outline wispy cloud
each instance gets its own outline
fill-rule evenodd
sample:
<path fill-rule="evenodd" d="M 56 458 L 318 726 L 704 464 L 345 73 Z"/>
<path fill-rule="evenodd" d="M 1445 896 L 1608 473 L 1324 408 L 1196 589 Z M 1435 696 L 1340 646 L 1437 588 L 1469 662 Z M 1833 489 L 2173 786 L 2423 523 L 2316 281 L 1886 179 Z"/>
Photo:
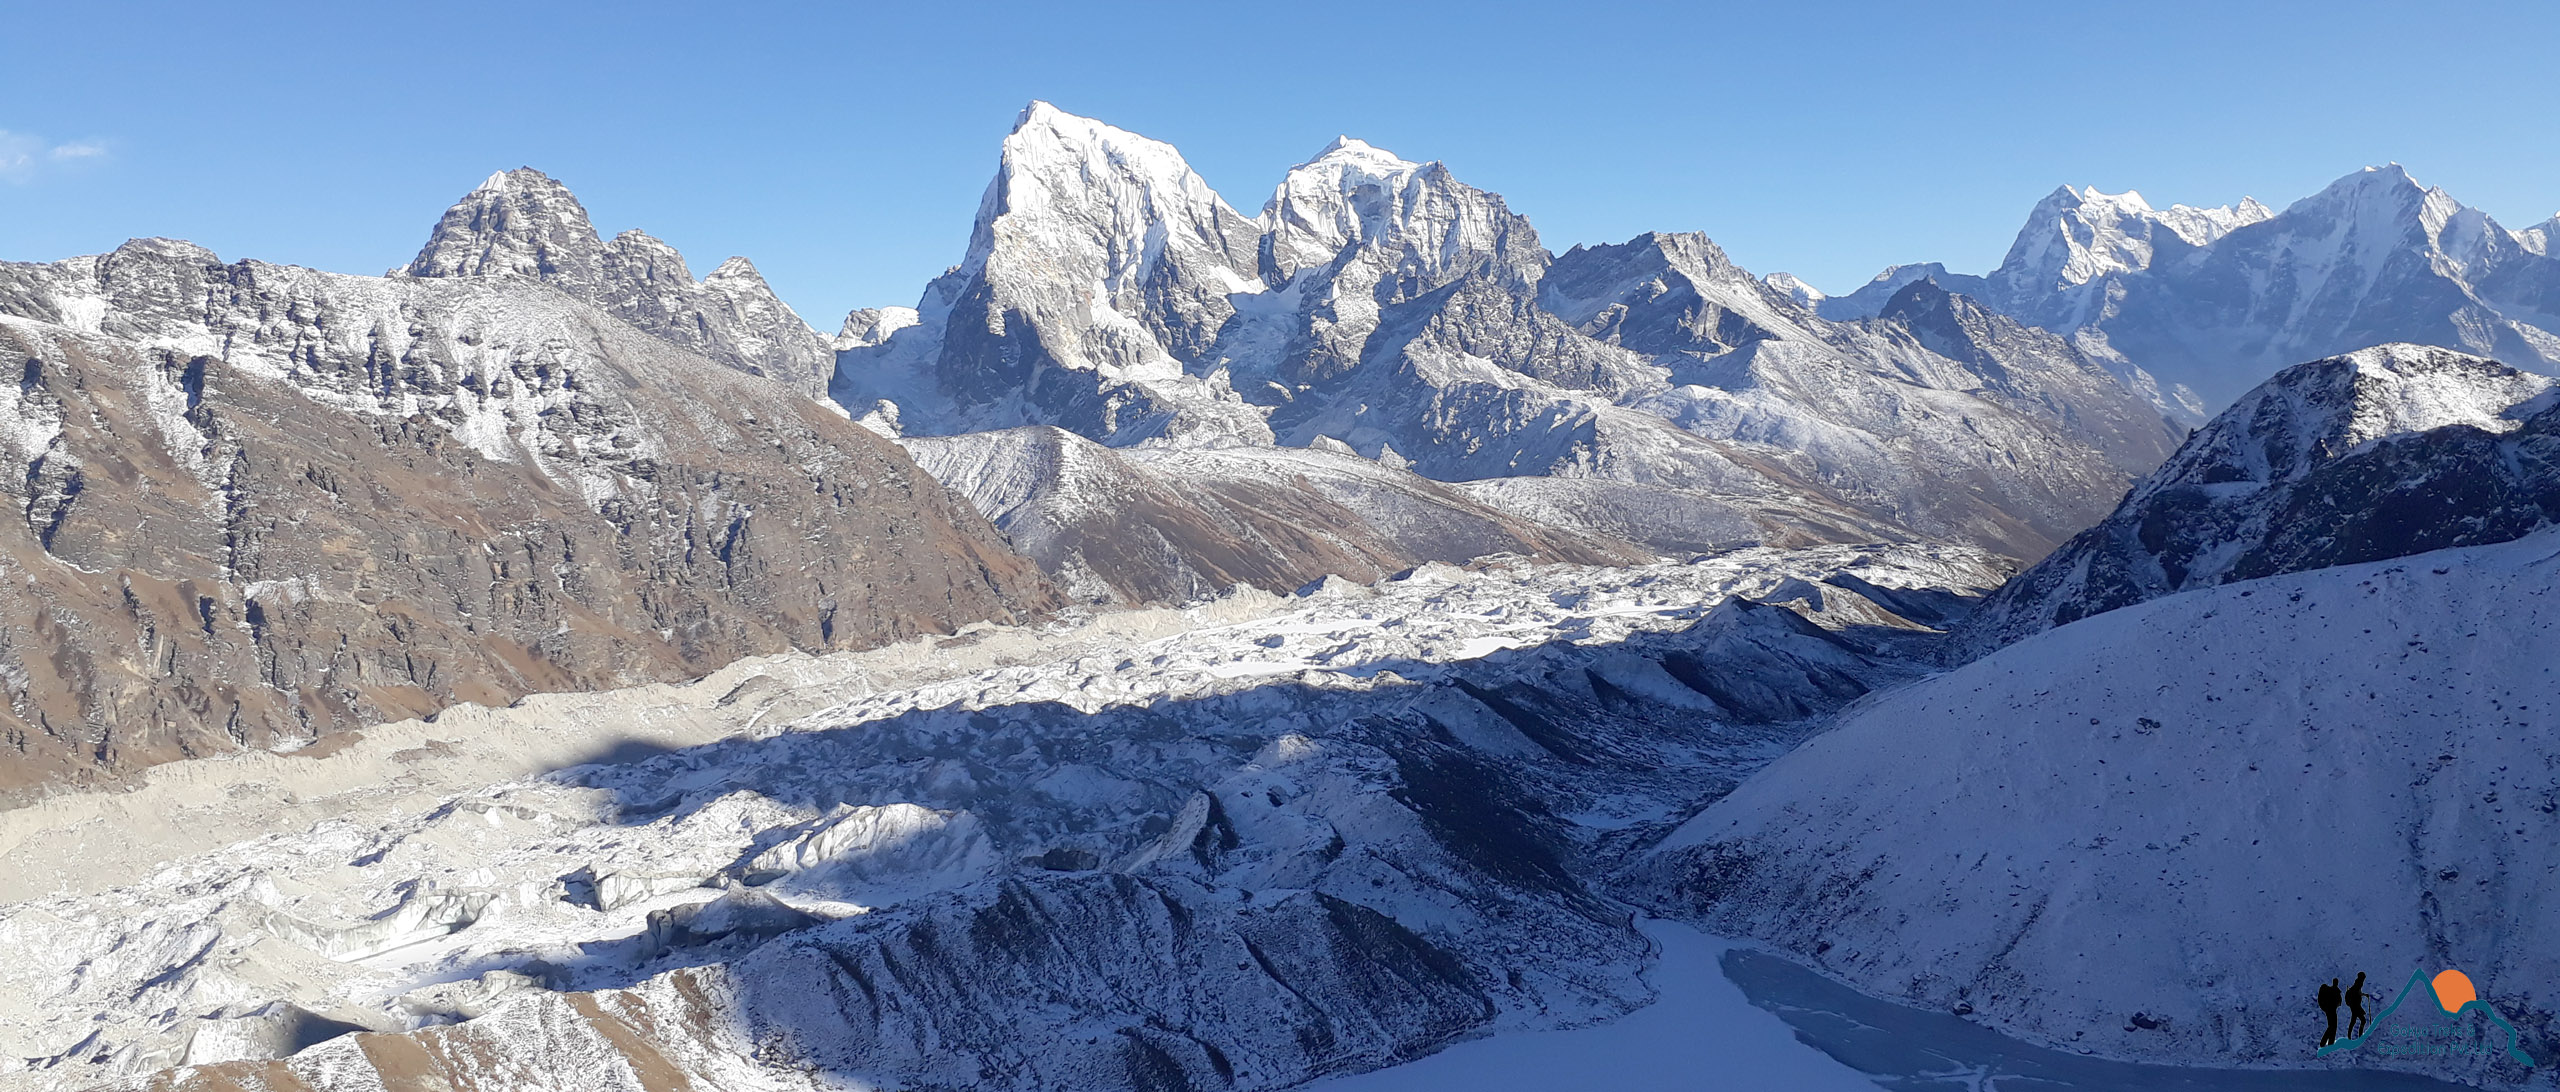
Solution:
<path fill-rule="evenodd" d="M 0 181 L 23 183 L 31 181 L 50 165 L 65 167 L 102 160 L 109 155 L 109 148 L 103 141 L 89 140 L 54 143 L 29 133 L 0 129 Z"/>

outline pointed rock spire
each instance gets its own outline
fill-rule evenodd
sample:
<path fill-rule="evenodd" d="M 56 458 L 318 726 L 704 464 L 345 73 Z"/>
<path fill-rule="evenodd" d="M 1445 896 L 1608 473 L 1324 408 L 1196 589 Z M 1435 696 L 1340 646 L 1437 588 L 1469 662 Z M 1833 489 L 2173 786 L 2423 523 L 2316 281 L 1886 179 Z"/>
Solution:
<path fill-rule="evenodd" d="M 565 186 L 531 167 L 495 173 L 447 210 L 406 272 L 419 278 L 515 274 L 538 278 L 584 298 L 592 298 L 603 282 L 599 266 L 603 246 L 583 207 Z"/>

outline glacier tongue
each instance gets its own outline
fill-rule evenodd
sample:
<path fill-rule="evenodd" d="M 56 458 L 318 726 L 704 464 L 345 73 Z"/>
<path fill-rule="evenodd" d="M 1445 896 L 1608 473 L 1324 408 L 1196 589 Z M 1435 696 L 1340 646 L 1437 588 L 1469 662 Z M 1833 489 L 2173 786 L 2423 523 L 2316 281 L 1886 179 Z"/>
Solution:
<path fill-rule="evenodd" d="M 1956 549 L 1824 547 L 1625 568 L 1428 566 L 1367 588 L 1333 580 L 1293 598 L 1246 593 L 1189 610 L 1105 614 L 1035 630 L 990 629 L 871 653 L 747 662 L 693 687 L 536 699 L 517 709 L 384 727 L 326 757 L 171 768 L 135 801 L 66 798 L 0 818 L 22 884 L 0 927 L 30 958 L 0 970 L 0 1057 L 37 1059 L 12 1079 L 26 1089 L 146 1079 L 204 1041 L 203 1059 L 275 1050 L 278 1003 L 323 1023 L 406 1035 L 332 1038 L 284 1063 L 245 1061 L 181 1071 L 172 1088 L 212 1087 L 257 1071 L 274 1087 L 356 1088 L 423 1068 L 459 1087 L 617 1088 L 655 1066 L 719 1088 L 875 1082 L 933 1087 L 1075 1087 L 1171 1080 L 1265 1089 L 1414 1056 L 1485 1029 L 1586 1022 L 1641 1004 L 1644 941 L 1581 880 L 1584 859 L 1663 828 L 1796 739 L 1805 719 L 1910 674 L 1934 586 L 1976 593 L 1999 579 L 1994 558 Z M 89 816 L 227 782 L 246 819 L 211 812 L 152 836 L 147 822 L 101 847 Z M 27 881 L 58 866 L 75 890 L 28 898 Z M 224 828 L 273 832 L 220 846 Z"/>

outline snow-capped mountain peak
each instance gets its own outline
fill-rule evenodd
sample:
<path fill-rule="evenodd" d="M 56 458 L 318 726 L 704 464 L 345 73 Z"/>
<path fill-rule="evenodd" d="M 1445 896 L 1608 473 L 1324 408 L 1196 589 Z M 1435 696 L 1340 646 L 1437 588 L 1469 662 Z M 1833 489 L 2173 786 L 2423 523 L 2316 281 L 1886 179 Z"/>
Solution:
<path fill-rule="evenodd" d="M 1255 263 L 1260 225 L 1231 209 L 1170 145 L 1035 100 L 1003 141 L 1000 168 L 985 194 L 964 260 L 925 291 L 918 328 L 874 344 L 846 344 L 831 392 L 841 404 L 867 409 L 883 399 L 897 403 L 909 426 L 928 433 L 951 433 L 1041 420 L 1119 445 L 1176 437 L 1268 439 L 1259 417 L 1222 392 L 1222 380 L 1195 366 L 1235 309 L 1230 297 L 1262 291 Z"/>
<path fill-rule="evenodd" d="M 1781 271 L 1768 274 L 1763 279 L 1765 284 L 1789 298 L 1799 306 L 1809 310 L 1817 309 L 1822 301 L 1828 298 L 1826 293 L 1790 273 Z"/>
<path fill-rule="evenodd" d="M 2180 452 L 2126 498 L 2131 506 L 2162 490 L 2207 483 L 2291 481 L 2379 440 L 2462 424 L 2493 435 L 2509 432 L 2550 403 L 2555 381 L 2549 377 L 2520 372 L 2497 362 L 2431 347 L 2401 343 L 2377 346 L 2287 370 L 2250 393 L 2194 435 Z"/>
<path fill-rule="evenodd" d="M 1003 165 L 998 184 L 1003 187 L 1003 213 L 1025 215 L 1060 213 L 1075 216 L 1106 210 L 1116 220 L 1142 219 L 1150 211 L 1206 218 L 1218 212 L 1234 215 L 1172 146 L 1035 100 L 1024 111 L 1003 144 Z M 1105 203 L 1099 208 L 1081 202 L 1088 195 Z M 1097 184 L 1107 179 L 1120 184 L 1087 185 L 1088 177 Z"/>
<path fill-rule="evenodd" d="M 2207 245 L 2240 226 L 2267 218 L 2266 207 L 2250 199 L 2235 207 L 2198 208 L 2181 204 L 2163 210 L 2154 208 L 2137 190 L 2111 195 L 2091 186 L 2076 190 L 2063 185 L 2038 204 L 2002 264 L 1989 278 L 2005 295 L 2019 296 L 2079 286 L 2112 273 L 2141 271 L 2151 265 L 2163 231 L 2188 248 Z"/>
<path fill-rule="evenodd" d="M 2553 256 L 2553 244 L 2560 241 L 2560 213 L 2556 213 L 2553 217 L 2535 226 L 2515 232 L 2518 243 L 2527 251 L 2533 254 L 2548 257 Z"/>

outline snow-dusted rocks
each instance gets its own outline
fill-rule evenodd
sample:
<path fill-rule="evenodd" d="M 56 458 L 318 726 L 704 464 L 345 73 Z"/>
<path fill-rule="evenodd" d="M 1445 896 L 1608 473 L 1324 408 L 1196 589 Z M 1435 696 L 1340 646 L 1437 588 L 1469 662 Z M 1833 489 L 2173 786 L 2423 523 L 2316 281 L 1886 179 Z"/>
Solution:
<path fill-rule="evenodd" d="M 2064 623 L 2178 591 L 2280 573 L 2513 539 L 2560 517 L 2560 383 L 2488 360 L 2414 345 L 2388 345 L 2291 368 L 2251 392 L 2194 435 L 2159 470 L 2136 485 L 2113 513 L 2003 588 L 1967 625 L 1968 644 L 1983 649 Z"/>
<path fill-rule="evenodd" d="M 2183 441 L 2185 430 L 2164 417 L 2157 384 L 2148 373 L 2114 360 L 2095 358 L 2055 334 L 2022 323 L 1945 288 L 1935 280 L 1924 279 L 1903 287 L 1879 310 L 1878 319 L 1900 329 L 1935 354 L 1964 365 L 1980 396 L 2047 423 L 2102 455 L 2118 472 L 2137 477 L 2157 468 Z"/>
<path fill-rule="evenodd" d="M 2540 1060 L 2551 1057 L 2560 900 L 2559 658 L 2546 653 L 2560 617 L 2560 532 L 2546 530 L 2514 541 L 2253 580 L 2176 595 L 2065 625 L 1856 708 L 1840 725 L 1766 767 L 1631 867 L 1627 889 L 1709 927 L 1769 940 L 1866 991 L 1971 1017 L 2027 1039 L 2120 1058 L 2210 1065 L 2304 1065 L 2320 1028 L 2310 986 L 2364 969 L 2392 992 L 2415 970 L 2464 969 Z M 2350 1063 L 2509 1083 L 2526 1074 L 2366 1049 Z"/>
<path fill-rule="evenodd" d="M 6 680 L 0 791 L 234 749 L 296 746 L 337 730 L 542 690 L 612 686 L 698 674 L 745 654 L 858 646 L 1046 609 L 1055 602 L 1043 579 L 980 518 L 884 441 L 799 392 L 705 362 L 557 290 L 515 275 L 369 278 L 220 258 L 183 242 L 140 239 L 107 255 L 44 265 L 0 265 L 0 344 L 20 366 L 0 397 L 0 488 L 19 517 L 0 528 L 0 677 Z M 509 250 L 504 233 L 487 253 L 557 256 L 545 241 Z"/>
<path fill-rule="evenodd" d="M 1049 425 L 954 436 L 914 437 L 903 442 L 920 467 L 964 496 L 1071 594 L 1099 603 L 1181 602 L 1219 593 L 1240 583 L 1283 593 L 1333 574 L 1365 582 L 1426 562 L 1462 563 L 1496 555 L 1591 564 L 1651 561 L 1652 551 L 1602 532 L 1576 531 L 1570 521 L 1524 518 L 1452 486 L 1323 447 L 1110 448 Z"/>
<path fill-rule="evenodd" d="M 824 339 L 779 299 L 746 259 L 734 256 L 698 283 L 674 248 L 639 231 L 628 231 L 601 242 L 583 207 L 564 185 L 528 167 L 497 173 L 446 211 L 416 258 L 400 274 L 420 278 L 519 276 L 539 280 L 681 348 L 751 374 L 765 375 L 812 396 L 823 396 L 833 368 L 832 350 Z"/>
<path fill-rule="evenodd" d="M 1703 235 L 1652 233 L 1618 246 L 1578 247 L 1558 259 L 1541 284 L 1541 303 L 1585 335 L 1644 355 L 1665 377 L 1635 404 L 1731 460 L 1848 512 L 1869 513 L 1933 539 L 1980 542 L 2029 556 L 2087 523 L 2126 467 L 2147 468 L 2172 446 L 2170 429 L 2111 377 L 2074 353 L 1990 324 L 1984 316 L 1947 310 L 1934 321 L 1912 309 L 1928 333 L 1922 338 L 1903 320 L 1849 324 L 1824 321 L 1734 265 Z M 1745 493 L 1750 482 L 1673 477 L 1675 447 L 1667 446 L 1639 476 L 1664 484 Z"/>

